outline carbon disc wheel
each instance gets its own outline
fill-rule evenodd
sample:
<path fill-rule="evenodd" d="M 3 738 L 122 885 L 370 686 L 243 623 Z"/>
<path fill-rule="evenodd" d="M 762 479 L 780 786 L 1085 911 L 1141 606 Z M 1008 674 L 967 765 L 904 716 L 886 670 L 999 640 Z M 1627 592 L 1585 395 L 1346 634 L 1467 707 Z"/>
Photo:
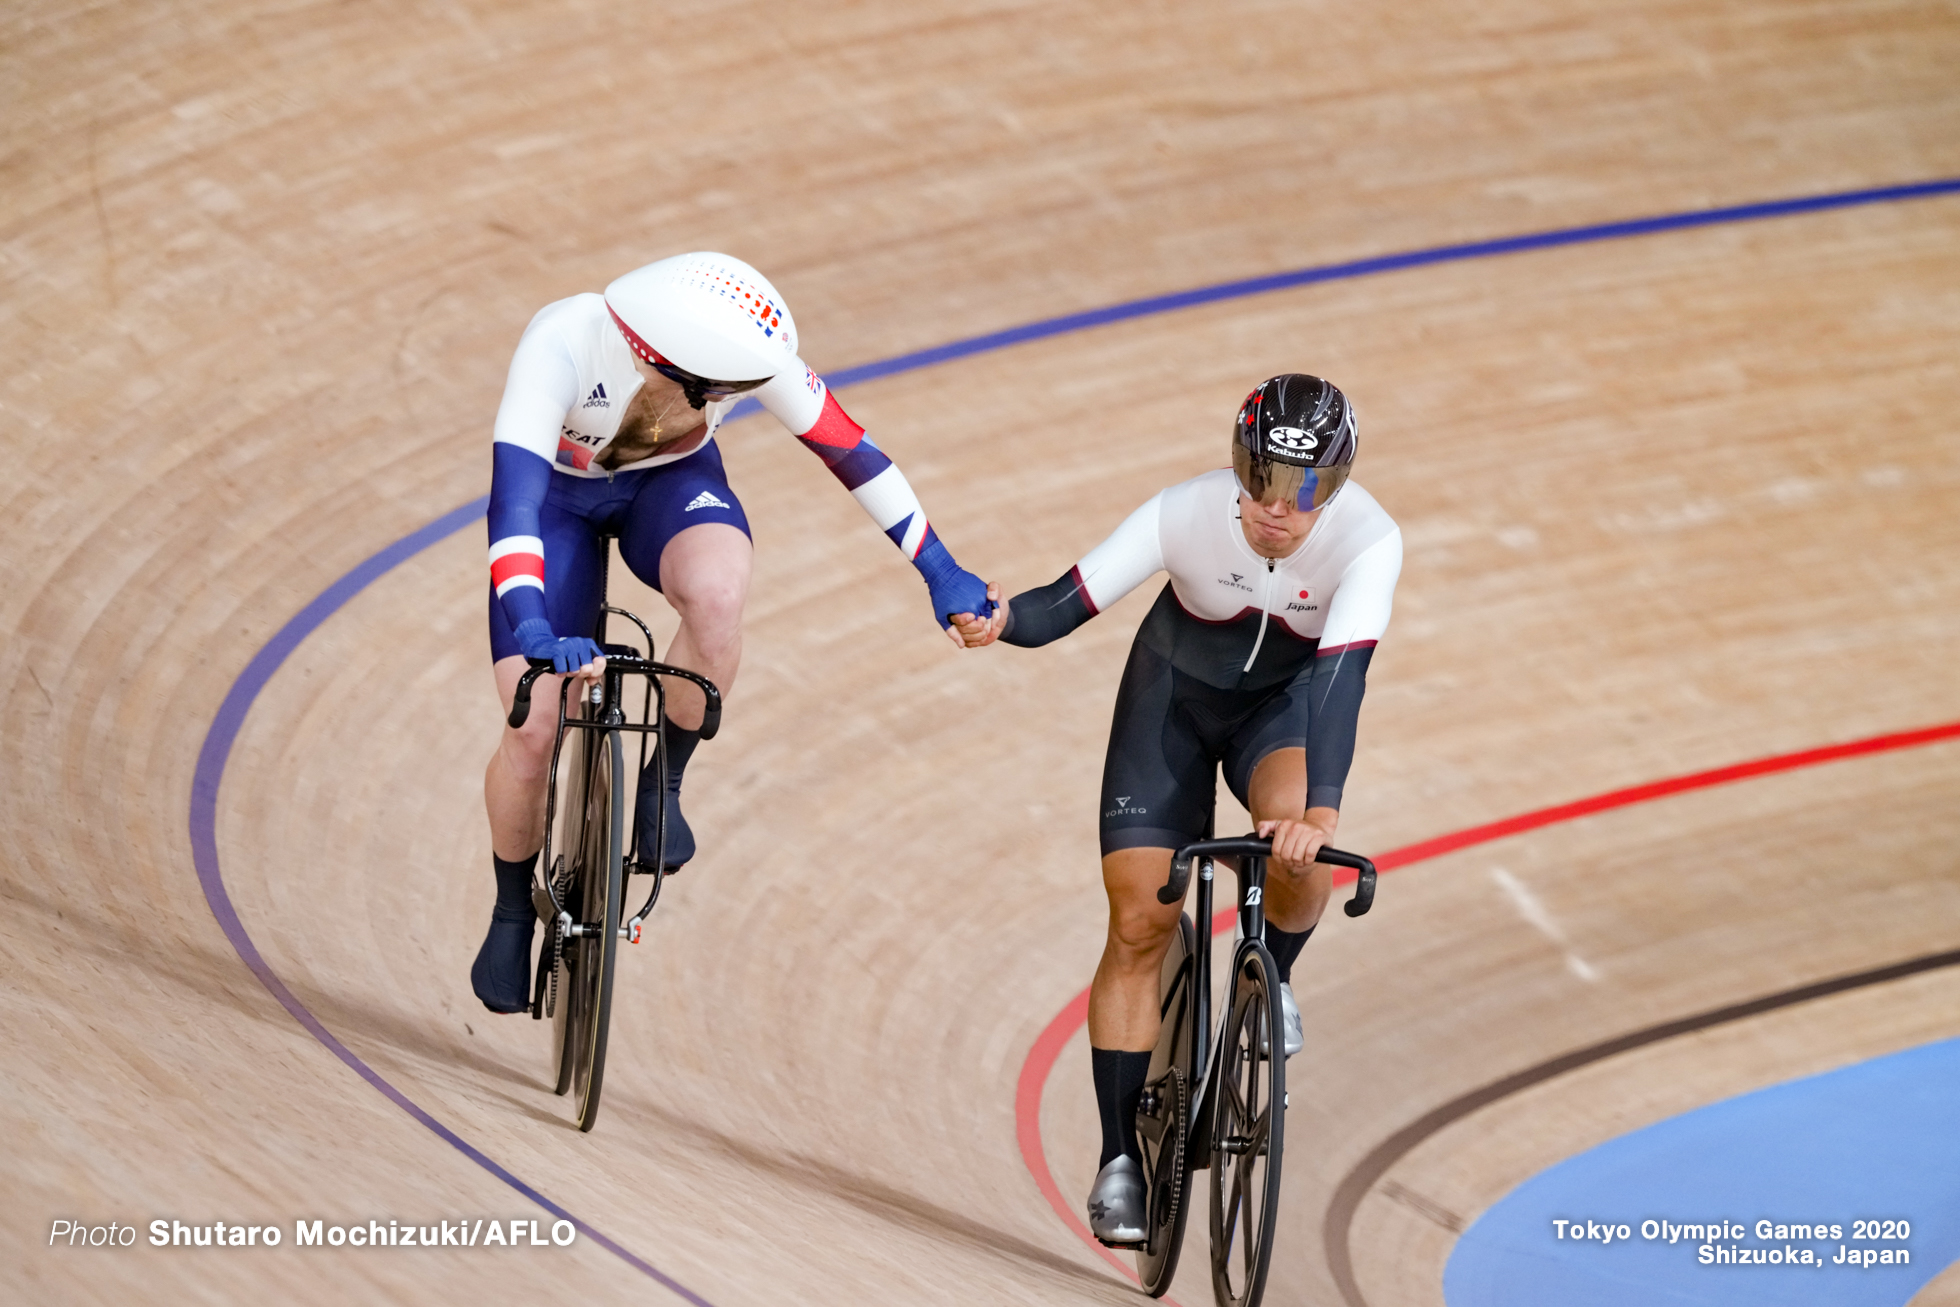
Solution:
<path fill-rule="evenodd" d="M 1221 1047 L 1214 1106 L 1211 1167 L 1211 1252 L 1215 1299 L 1221 1307 L 1255 1307 L 1261 1301 L 1271 1258 L 1280 1185 L 1285 1101 L 1285 1066 L 1277 968 L 1269 952 L 1256 942 L 1243 949 L 1235 967 L 1232 1001 Z"/>
<path fill-rule="evenodd" d="M 577 1099 L 577 1123 L 581 1131 L 590 1131 L 596 1122 L 605 1066 L 623 894 L 623 761 L 620 735 L 607 732 L 596 752 L 587 825 L 586 864 L 582 920 L 589 930 L 578 939 L 583 975 L 576 987 L 584 1017 L 573 1064 L 573 1091 Z"/>
<path fill-rule="evenodd" d="M 589 733 L 575 730 L 566 742 L 562 762 L 558 806 L 560 835 L 551 854 L 552 885 L 560 905 L 575 918 L 580 918 L 584 908 L 586 822 L 589 814 L 590 768 Z M 581 940 L 573 937 L 559 937 L 553 956 L 553 972 L 547 990 L 550 1016 L 553 1022 L 554 1092 L 561 1096 L 571 1091 L 583 1023 L 577 1009 L 577 976 L 582 974 Z"/>
<path fill-rule="evenodd" d="M 578 1128 L 589 1132 L 595 1123 L 602 1089 L 623 894 L 623 815 L 624 811 L 622 746 L 618 734 L 607 732 L 585 741 L 572 776 L 584 775 L 579 801 L 567 814 L 576 813 L 576 825 L 567 835 L 573 856 L 563 903 L 574 917 L 579 933 L 565 940 L 559 954 L 559 993 L 554 1015 L 557 1038 L 556 1092 L 574 1094 Z"/>
<path fill-rule="evenodd" d="M 1190 1092 L 1195 1071 L 1192 1035 L 1193 928 L 1189 917 L 1182 917 L 1160 974 L 1160 1031 L 1135 1123 L 1145 1185 L 1146 1242 L 1137 1252 L 1137 1274 L 1143 1290 L 1153 1298 L 1165 1295 L 1176 1272 L 1190 1201 Z"/>

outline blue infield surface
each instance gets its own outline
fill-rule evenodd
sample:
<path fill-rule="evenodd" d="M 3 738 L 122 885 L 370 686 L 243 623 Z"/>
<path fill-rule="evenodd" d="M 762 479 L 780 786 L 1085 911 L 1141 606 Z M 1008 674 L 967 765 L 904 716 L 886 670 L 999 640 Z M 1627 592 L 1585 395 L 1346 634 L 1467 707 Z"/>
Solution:
<path fill-rule="evenodd" d="M 1460 1238 L 1444 1272 L 1448 1307 L 1755 1307 L 1897 1307 L 1960 1256 L 1960 1038 L 1938 1042 L 1709 1105 L 1607 1142 L 1532 1177 L 1484 1213 Z"/>

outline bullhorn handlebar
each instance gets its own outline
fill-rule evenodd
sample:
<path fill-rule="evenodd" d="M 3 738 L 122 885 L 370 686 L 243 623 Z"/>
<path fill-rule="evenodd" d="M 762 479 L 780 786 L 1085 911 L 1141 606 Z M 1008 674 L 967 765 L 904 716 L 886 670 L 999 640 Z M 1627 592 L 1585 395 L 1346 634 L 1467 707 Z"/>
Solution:
<path fill-rule="evenodd" d="M 1193 861 L 1200 857 L 1247 857 L 1270 858 L 1271 840 L 1247 836 L 1236 838 L 1209 840 L 1186 845 L 1175 853 L 1168 882 L 1158 892 L 1159 902 L 1167 905 L 1181 902 L 1187 892 Z M 1374 898 L 1377 875 L 1375 865 L 1367 858 L 1323 845 L 1316 855 L 1316 862 L 1351 869 L 1357 872 L 1355 894 L 1343 907 L 1348 917 L 1358 917 L 1370 911 Z"/>
<path fill-rule="evenodd" d="M 693 671 L 629 655 L 607 654 L 604 659 L 606 673 L 615 673 L 673 677 L 689 681 L 701 688 L 706 698 L 703 722 L 700 731 L 700 739 L 712 740 L 718 732 L 722 707 L 720 691 L 713 683 Z M 516 687 L 508 722 L 513 729 L 521 728 L 528 718 L 534 683 L 540 675 L 553 672 L 551 660 L 533 659 Z"/>

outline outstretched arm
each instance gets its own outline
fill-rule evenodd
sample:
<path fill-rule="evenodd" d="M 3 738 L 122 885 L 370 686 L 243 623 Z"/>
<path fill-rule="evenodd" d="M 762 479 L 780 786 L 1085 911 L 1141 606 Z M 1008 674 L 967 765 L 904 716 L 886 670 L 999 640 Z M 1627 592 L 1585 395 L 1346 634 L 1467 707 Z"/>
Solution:
<path fill-rule="evenodd" d="M 958 565 L 932 528 L 918 499 L 900 469 L 866 437 L 864 430 L 843 410 L 821 379 L 798 359 L 757 391 L 757 399 L 822 461 L 921 574 L 928 586 L 936 620 L 950 631 L 952 614 L 993 611 L 983 583 Z"/>
<path fill-rule="evenodd" d="M 1037 647 L 1062 638 L 1164 568 L 1160 530 L 1161 492 L 1130 515 L 1113 533 L 1054 583 L 1017 594 L 992 621 L 967 613 L 955 621 L 961 637 L 969 647 L 981 647 L 997 639 L 1023 647 Z M 997 588 L 989 586 L 989 598 L 997 598 Z"/>

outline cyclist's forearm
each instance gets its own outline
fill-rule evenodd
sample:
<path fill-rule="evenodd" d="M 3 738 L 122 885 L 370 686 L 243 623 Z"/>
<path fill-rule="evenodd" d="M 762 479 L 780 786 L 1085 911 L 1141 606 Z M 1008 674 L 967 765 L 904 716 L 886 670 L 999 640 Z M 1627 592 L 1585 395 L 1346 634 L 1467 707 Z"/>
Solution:
<path fill-rule="evenodd" d="M 1359 710 L 1365 690 L 1366 671 L 1375 645 L 1372 641 L 1319 652 L 1308 675 L 1309 722 L 1306 752 L 1308 782 L 1307 809 L 1338 810 L 1354 754 Z"/>
<path fill-rule="evenodd" d="M 1073 567 L 1050 585 L 1023 592 L 1009 601 L 1007 622 L 999 638 L 1002 642 L 1024 647 L 1038 647 L 1066 636 L 1094 616 L 1097 611 L 1091 600 L 1078 568 Z"/>

